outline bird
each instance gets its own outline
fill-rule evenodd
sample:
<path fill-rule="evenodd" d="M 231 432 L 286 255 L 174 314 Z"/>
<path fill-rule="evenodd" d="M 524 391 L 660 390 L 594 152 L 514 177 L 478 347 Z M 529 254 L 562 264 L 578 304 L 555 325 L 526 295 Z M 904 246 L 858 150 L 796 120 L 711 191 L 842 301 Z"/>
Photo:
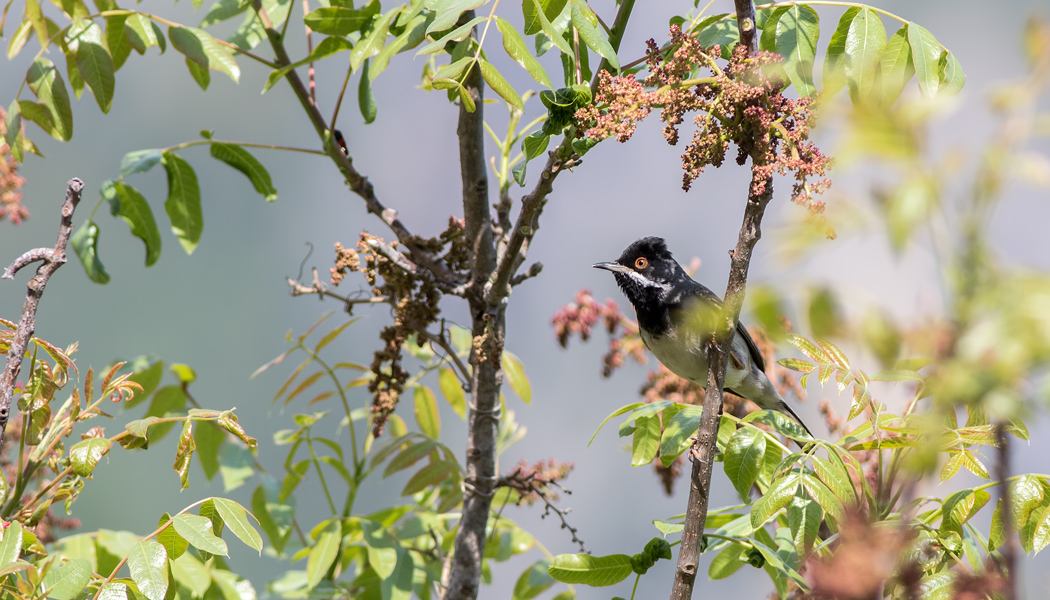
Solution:
<path fill-rule="evenodd" d="M 592 267 L 612 272 L 619 287 L 635 309 L 641 338 L 646 346 L 666 368 L 678 376 L 706 388 L 708 373 L 706 347 L 719 320 L 722 301 L 714 292 L 692 279 L 673 257 L 664 239 L 657 237 L 644 237 L 630 244 L 616 261 L 596 263 Z M 795 421 L 813 438 L 812 432 L 789 406 L 766 375 L 764 357 L 746 328 L 738 319 L 728 355 L 723 389 L 753 402 L 763 409 L 770 409 L 783 413 Z"/>

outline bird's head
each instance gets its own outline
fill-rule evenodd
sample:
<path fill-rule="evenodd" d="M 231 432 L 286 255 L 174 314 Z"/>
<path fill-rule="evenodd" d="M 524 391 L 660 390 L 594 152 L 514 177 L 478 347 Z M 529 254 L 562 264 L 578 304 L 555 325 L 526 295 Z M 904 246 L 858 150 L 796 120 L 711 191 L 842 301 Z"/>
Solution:
<path fill-rule="evenodd" d="M 664 240 L 658 237 L 644 237 L 630 244 L 616 261 L 597 263 L 592 267 L 612 271 L 618 285 L 631 303 L 636 307 L 654 302 L 664 302 L 670 298 L 676 285 L 684 279 L 689 280 L 688 276 L 679 264 L 675 261 Z"/>

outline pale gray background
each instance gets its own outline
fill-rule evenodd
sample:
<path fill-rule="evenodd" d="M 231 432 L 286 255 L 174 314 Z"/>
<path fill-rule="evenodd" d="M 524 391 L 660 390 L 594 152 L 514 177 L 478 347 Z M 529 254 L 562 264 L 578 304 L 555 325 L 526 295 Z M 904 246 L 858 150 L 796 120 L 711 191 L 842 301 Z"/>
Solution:
<path fill-rule="evenodd" d="M 113 279 L 107 287 L 90 283 L 75 260 L 52 279 L 39 310 L 38 335 L 61 346 L 80 340 L 80 370 L 147 353 L 192 365 L 200 376 L 192 391 L 206 407 L 237 407 L 246 430 L 260 438 L 260 462 L 277 471 L 285 454 L 270 441 L 272 431 L 291 426 L 290 415 L 305 408 L 271 409 L 271 398 L 291 365 L 249 382 L 252 371 L 285 349 L 285 331 L 302 332 L 323 311 L 338 310 L 336 303 L 289 297 L 283 277 L 296 274 L 310 240 L 318 249 L 308 263 L 327 272 L 336 240 L 352 246 L 361 228 L 390 237 L 378 220 L 368 216 L 326 159 L 297 154 L 257 152 L 271 171 L 281 197 L 267 206 L 242 177 L 196 148 L 182 153 L 198 171 L 204 199 L 205 233 L 196 254 L 185 256 L 162 216 L 166 181 L 160 168 L 129 180 L 147 196 L 160 222 L 165 252 L 156 266 L 144 270 L 142 244 L 103 206 L 95 217 L 102 229 L 100 255 Z M 604 340 L 560 350 L 549 326 L 550 317 L 582 287 L 625 304 L 610 278 L 589 265 L 616 257 L 627 243 L 643 235 L 664 235 L 681 260 L 704 257 L 698 277 L 721 294 L 728 269 L 727 251 L 735 242 L 748 173 L 735 165 L 703 175 L 689 195 L 680 190 L 679 149 L 666 146 L 654 116 L 627 146 L 609 142 L 592 151 L 577 172 L 560 176 L 529 258 L 545 263 L 542 278 L 515 289 L 509 314 L 508 347 L 524 360 L 533 383 L 534 404 L 508 403 L 531 433 L 503 459 L 503 466 L 553 456 L 577 464 L 567 484 L 575 493 L 563 501 L 588 548 L 600 554 L 637 552 L 657 532 L 649 523 L 684 511 L 684 481 L 675 497 L 665 498 L 650 468 L 632 468 L 612 427 L 585 448 L 591 433 L 609 412 L 636 399 L 644 370 L 628 366 L 611 381 L 598 378 Z M 48 158 L 30 157 L 24 167 L 26 202 L 34 216 L 20 228 L 0 223 L 0 262 L 6 263 L 28 248 L 53 243 L 65 181 L 74 176 L 85 179 L 88 191 L 75 221 L 85 220 L 102 181 L 116 176 L 124 152 L 193 140 L 200 129 L 214 129 L 220 139 L 318 147 L 316 137 L 285 83 L 260 97 L 265 71 L 243 58 L 240 86 L 212 71 L 212 88 L 205 94 L 192 82 L 178 53 L 133 55 L 119 74 L 112 113 L 102 116 L 89 92 L 75 107 L 75 136 L 71 144 L 55 142 L 31 125 L 28 132 Z M 456 109 L 440 94 L 415 89 L 424 61 L 402 54 L 375 84 L 380 118 L 364 127 L 350 92 L 339 120 L 359 169 L 370 177 L 384 203 L 398 209 L 414 232 L 431 235 L 443 229 L 450 211 L 460 212 L 455 132 Z M 792 266 L 777 258 L 776 231 L 800 211 L 786 202 L 787 182 L 777 182 L 779 192 L 767 215 L 767 236 L 755 253 L 750 280 L 773 283 L 798 296 L 796 280 L 831 282 L 844 296 L 851 314 L 881 303 L 903 317 L 935 313 L 940 303 L 937 266 L 921 247 L 894 259 L 877 224 L 866 234 L 826 243 L 824 255 Z M 940 150 L 984 140 L 993 124 L 982 107 L 993 84 L 1022 72 L 1018 41 L 1025 15 L 1046 9 L 1045 2 L 893 1 L 879 5 L 925 26 L 958 56 L 969 78 L 955 111 L 937 122 L 933 146 Z M 160 514 L 224 491 L 218 480 L 207 485 L 195 466 L 190 490 L 180 494 L 172 464 L 173 439 L 148 452 L 112 452 L 74 508 L 86 528 L 127 528 L 143 534 L 153 529 Z M 1017 186 L 994 224 L 998 249 L 1011 262 L 1046 268 L 1046 192 Z M 665 39 L 668 18 L 688 3 L 640 2 L 622 48 L 628 60 L 643 54 L 645 38 Z M 359 309 L 362 320 L 330 350 L 344 360 L 367 361 L 387 313 L 383 309 Z M 760 598 L 771 589 L 765 574 L 746 570 L 723 582 L 699 581 L 697 594 Z M 508 509 L 509 516 L 530 529 L 554 553 L 575 551 L 566 534 L 536 509 Z M 233 564 L 262 590 L 269 577 L 287 567 L 232 543 Z M 1017 470 L 1046 472 L 1046 417 L 1032 421 L 1033 442 L 1018 452 Z M 37 46 L 33 40 L 20 58 L 0 63 L 0 87 L 8 104 Z M 1042 597 L 1050 588 L 1046 555 L 1024 563 L 1028 598 Z M 319 68 L 320 102 L 329 115 L 346 56 Z M 28 272 L 0 285 L 0 316 L 17 318 Z M 666 560 L 642 579 L 639 598 L 665 596 L 673 568 Z M 395 499 L 402 483 L 375 481 L 357 504 L 360 513 Z M 204 15 L 190 5 L 149 2 L 138 7 L 193 25 Z M 497 583 L 482 592 L 482 598 L 506 598 L 524 562 L 495 569 Z M 309 497 L 307 484 L 300 495 L 300 517 L 307 527 L 327 512 L 322 497 Z M 442 413 L 446 443 L 461 449 L 464 426 L 447 410 Z M 839 171 L 835 189 L 859 198 L 868 193 L 861 178 Z M 609 590 L 577 587 L 581 599 L 630 595 L 630 581 Z M 842 9 L 820 6 L 823 50 Z M 818 422 L 817 399 L 835 394 L 810 387 L 811 399 L 798 410 L 811 423 Z M 736 502 L 732 487 L 718 475 L 712 506 Z M 490 103 L 487 116 L 502 131 L 504 108 Z M 463 304 L 448 301 L 445 316 L 464 321 Z M 520 90 L 532 85 L 509 65 L 505 70 Z M 609 19 L 612 2 L 597 2 L 596 9 Z M 548 58 L 545 63 L 556 82 L 561 68 Z M 718 0 L 712 11 L 731 11 L 729 0 Z M 363 283 L 352 277 L 340 289 L 351 291 Z M 254 483 L 232 494 L 244 502 Z M 133 417 L 120 413 L 111 430 Z M 364 392 L 355 391 L 353 401 L 367 403 Z M 488 52 L 500 56 L 497 39 Z M 833 400 L 844 411 L 847 397 Z"/>

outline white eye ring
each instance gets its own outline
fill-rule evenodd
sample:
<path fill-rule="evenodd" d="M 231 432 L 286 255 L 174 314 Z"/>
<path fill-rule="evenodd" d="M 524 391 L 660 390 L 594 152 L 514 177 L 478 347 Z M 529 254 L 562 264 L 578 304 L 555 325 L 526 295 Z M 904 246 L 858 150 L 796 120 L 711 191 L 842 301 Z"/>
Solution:
<path fill-rule="evenodd" d="M 639 270 L 645 269 L 648 265 L 648 260 L 644 257 L 638 257 L 634 264 L 635 268 Z"/>

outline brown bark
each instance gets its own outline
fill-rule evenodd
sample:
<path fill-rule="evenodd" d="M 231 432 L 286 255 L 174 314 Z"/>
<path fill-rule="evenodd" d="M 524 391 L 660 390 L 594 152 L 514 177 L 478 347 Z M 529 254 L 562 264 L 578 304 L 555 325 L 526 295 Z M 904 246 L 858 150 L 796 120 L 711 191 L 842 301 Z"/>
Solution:
<path fill-rule="evenodd" d="M 0 378 L 0 450 L 2 450 L 4 435 L 9 418 L 14 386 L 20 371 L 25 352 L 35 331 L 35 321 L 38 305 L 49 279 L 67 260 L 66 249 L 72 230 L 72 215 L 80 199 L 84 183 L 79 179 L 74 178 L 68 182 L 65 200 L 62 205 L 60 226 L 57 240 L 54 248 L 40 248 L 28 251 L 14 261 L 4 272 L 1 278 L 10 280 L 22 268 L 38 261 L 43 261 L 36 274 L 27 284 L 27 294 L 19 322 L 8 351 L 6 366 Z"/>

